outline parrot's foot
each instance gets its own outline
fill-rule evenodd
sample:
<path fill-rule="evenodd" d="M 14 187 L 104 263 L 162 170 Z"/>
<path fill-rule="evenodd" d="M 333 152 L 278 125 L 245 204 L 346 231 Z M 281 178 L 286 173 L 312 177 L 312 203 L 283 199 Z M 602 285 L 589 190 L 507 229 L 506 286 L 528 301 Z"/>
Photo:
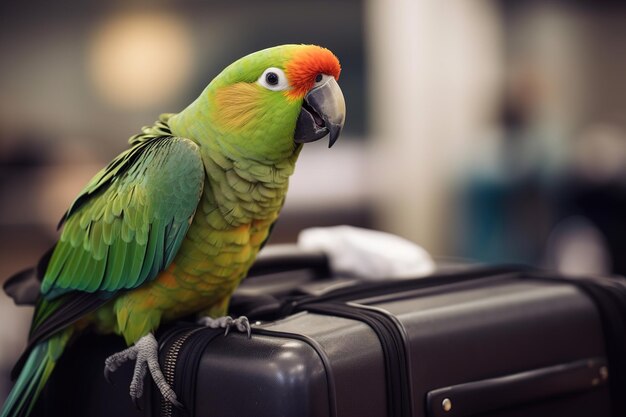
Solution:
<path fill-rule="evenodd" d="M 205 317 L 201 317 L 197 323 L 211 328 L 225 328 L 225 335 L 227 335 L 232 327 L 236 328 L 238 331 L 246 333 L 249 339 L 251 336 L 251 327 L 248 318 L 244 316 L 239 317 L 235 319 L 229 316 L 220 317 L 215 319 L 207 316 Z"/>
<path fill-rule="evenodd" d="M 118 369 L 121 364 L 129 360 L 135 360 L 135 366 L 133 375 L 130 386 L 130 395 L 133 401 L 138 408 L 138 400 L 142 397 L 144 388 L 144 379 L 148 370 L 164 398 L 176 407 L 183 408 L 183 405 L 178 401 L 175 393 L 166 380 L 160 368 L 158 360 L 158 343 L 153 335 L 150 333 L 140 339 L 132 346 L 122 351 L 109 356 L 105 361 L 104 375 L 107 381 L 111 382 L 110 374 Z"/>

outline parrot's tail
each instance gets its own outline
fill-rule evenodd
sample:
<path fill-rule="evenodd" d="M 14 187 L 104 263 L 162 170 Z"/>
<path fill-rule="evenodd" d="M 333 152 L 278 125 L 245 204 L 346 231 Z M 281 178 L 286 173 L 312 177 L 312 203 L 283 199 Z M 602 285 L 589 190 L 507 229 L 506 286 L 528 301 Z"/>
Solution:
<path fill-rule="evenodd" d="M 64 349 L 69 339 L 73 332 L 71 328 L 67 328 L 48 339 L 34 346 L 30 353 L 26 362 L 2 408 L 0 417 L 25 417 L 29 415 Z"/>

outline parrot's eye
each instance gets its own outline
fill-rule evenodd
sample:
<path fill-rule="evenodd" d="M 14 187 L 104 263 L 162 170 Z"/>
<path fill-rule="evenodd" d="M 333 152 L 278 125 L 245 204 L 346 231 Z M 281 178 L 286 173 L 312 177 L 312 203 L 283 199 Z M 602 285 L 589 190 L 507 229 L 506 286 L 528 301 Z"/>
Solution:
<path fill-rule="evenodd" d="M 317 83 L 321 82 L 323 78 L 322 74 L 317 74 L 316 79 L 315 77 L 315 82 Z"/>
<path fill-rule="evenodd" d="M 257 82 L 262 86 L 270 90 L 277 91 L 286 90 L 289 86 L 288 81 L 286 76 L 282 70 L 278 68 L 271 67 L 267 68 L 259 78 Z"/>
<path fill-rule="evenodd" d="M 266 75 L 266 82 L 271 85 L 277 85 L 279 80 L 279 78 L 277 74 L 273 72 L 268 72 Z"/>

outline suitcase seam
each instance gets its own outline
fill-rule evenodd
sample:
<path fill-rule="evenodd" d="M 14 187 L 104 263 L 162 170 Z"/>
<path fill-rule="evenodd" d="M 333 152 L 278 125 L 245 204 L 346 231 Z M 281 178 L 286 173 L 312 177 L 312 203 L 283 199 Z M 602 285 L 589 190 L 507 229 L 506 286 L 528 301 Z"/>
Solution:
<path fill-rule="evenodd" d="M 298 340 L 310 346 L 316 353 L 319 357 L 323 367 L 324 367 L 327 384 L 329 403 L 329 417 L 337 417 L 336 386 L 330 363 L 330 360 L 323 348 L 317 341 L 306 335 L 260 328 L 256 328 L 252 331 L 257 334 L 275 337 L 279 337 Z"/>

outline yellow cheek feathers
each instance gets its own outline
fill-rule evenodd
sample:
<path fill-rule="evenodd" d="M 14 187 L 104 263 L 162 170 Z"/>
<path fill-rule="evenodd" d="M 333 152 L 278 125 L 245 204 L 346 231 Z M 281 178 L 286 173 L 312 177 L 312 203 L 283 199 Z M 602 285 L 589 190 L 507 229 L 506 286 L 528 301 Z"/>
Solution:
<path fill-rule="evenodd" d="M 222 128 L 229 131 L 242 129 L 252 121 L 259 116 L 260 106 L 262 102 L 261 91 L 259 86 L 253 83 L 240 82 L 235 84 L 223 87 L 216 91 L 215 97 L 216 111 L 216 118 L 215 122 Z"/>

